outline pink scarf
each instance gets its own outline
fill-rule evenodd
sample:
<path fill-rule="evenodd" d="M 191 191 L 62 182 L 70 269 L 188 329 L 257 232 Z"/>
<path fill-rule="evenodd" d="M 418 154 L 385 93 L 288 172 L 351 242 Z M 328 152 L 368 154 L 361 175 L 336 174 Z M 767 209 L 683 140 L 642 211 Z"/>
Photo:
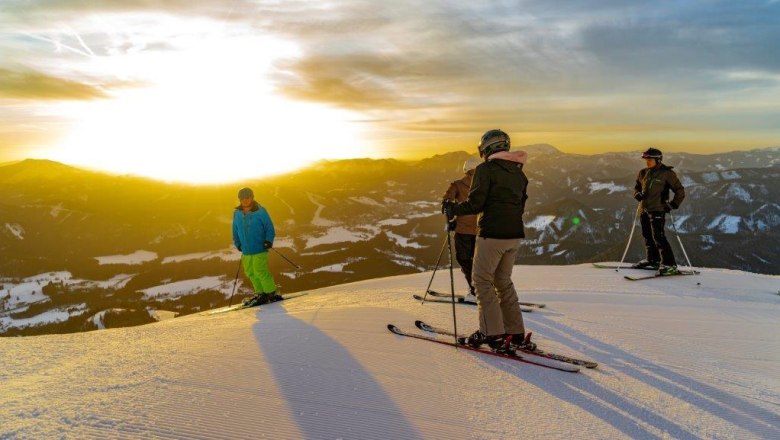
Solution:
<path fill-rule="evenodd" d="M 526 163 L 528 157 L 528 153 L 522 150 L 517 150 L 513 151 L 501 151 L 493 154 L 489 156 L 488 160 L 498 159 L 502 159 L 524 164 Z"/>

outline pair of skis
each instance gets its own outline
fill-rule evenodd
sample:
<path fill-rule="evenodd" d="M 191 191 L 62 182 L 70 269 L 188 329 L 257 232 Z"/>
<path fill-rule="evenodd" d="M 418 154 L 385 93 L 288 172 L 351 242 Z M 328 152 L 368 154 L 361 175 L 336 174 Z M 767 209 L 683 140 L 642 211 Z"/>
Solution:
<path fill-rule="evenodd" d="M 595 368 L 598 364 L 594 362 L 546 352 L 537 349 L 533 351 L 519 349 L 506 352 L 497 352 L 485 347 L 476 348 L 466 344 L 466 338 L 457 338 L 457 343 L 443 340 L 438 337 L 406 332 L 392 324 L 388 324 L 388 330 L 398 335 L 460 348 L 507 359 L 514 360 L 567 372 L 578 372 L 581 366 L 587 368 Z M 431 326 L 421 321 L 416 321 L 415 325 L 422 330 L 437 335 L 455 337 L 451 331 Z"/>
<path fill-rule="evenodd" d="M 541 303 L 527 302 L 519 302 L 519 304 L 525 306 L 535 308 L 545 308 L 546 304 Z M 432 290 L 428 290 L 428 294 L 435 297 L 442 297 L 451 298 L 451 294 L 443 293 L 436 291 Z M 461 303 L 472 304 L 477 304 L 475 303 L 465 301 L 465 297 L 462 295 L 455 295 L 456 301 Z"/>
<path fill-rule="evenodd" d="M 663 275 L 656 273 L 652 275 L 642 276 L 631 276 L 625 275 L 624 278 L 631 281 L 637 281 L 658 278 L 665 277 L 678 276 L 695 275 L 701 273 L 698 271 L 680 271 L 680 273 L 668 275 Z M 633 268 L 629 266 L 621 266 L 604 264 L 596 263 L 592 263 L 594 267 L 598 268 L 611 269 L 617 269 L 622 268 L 626 269 L 643 270 L 650 270 L 654 271 L 657 269 L 647 268 Z"/>
<path fill-rule="evenodd" d="M 431 290 L 428 290 L 428 294 L 432 298 L 425 298 L 424 297 L 414 293 L 413 298 L 420 301 L 451 303 L 452 296 L 449 294 L 439 292 Z M 547 304 L 527 302 L 519 302 L 521 311 L 528 313 L 532 312 L 536 309 L 540 309 L 546 307 Z M 475 305 L 478 303 L 466 301 L 464 295 L 455 295 L 455 299 L 458 303 L 470 305 Z"/>
<path fill-rule="evenodd" d="M 209 315 L 217 314 L 249 308 L 256 307 L 260 307 L 260 305 L 254 305 L 248 306 L 240 303 L 235 305 L 219 308 L 208 312 Z M 266 304 L 266 305 L 306 295 L 309 293 L 307 292 L 296 292 L 298 293 L 293 293 L 281 295 L 283 300 L 275 301 L 271 302 Z"/>

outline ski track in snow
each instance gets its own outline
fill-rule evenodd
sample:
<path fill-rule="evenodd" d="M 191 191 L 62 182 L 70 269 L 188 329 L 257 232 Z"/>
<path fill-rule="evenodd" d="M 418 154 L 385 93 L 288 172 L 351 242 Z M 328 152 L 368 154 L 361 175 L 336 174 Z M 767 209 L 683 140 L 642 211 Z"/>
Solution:
<path fill-rule="evenodd" d="M 313 194 L 306 192 L 307 195 L 312 204 L 314 204 L 317 208 L 310 223 L 315 226 L 327 227 L 331 227 L 337 225 L 337 222 L 323 218 L 321 215 L 326 206 L 318 201 L 320 197 Z"/>
<path fill-rule="evenodd" d="M 595 359 L 601 366 L 574 375 L 392 335 L 384 327 L 391 322 L 408 331 L 415 331 L 414 319 L 451 329 L 452 305 L 414 301 L 411 294 L 422 293 L 431 277 L 431 272 L 332 286 L 286 302 L 221 314 L 196 314 L 145 326 L 75 334 L 0 339 L 0 438 L 157 438 L 388 439 L 689 438 L 756 439 L 780 438 L 780 340 L 777 323 L 780 312 L 780 278 L 723 270 L 704 270 L 700 276 L 629 282 L 613 270 L 579 266 L 516 266 L 513 277 L 522 301 L 545 302 L 548 308 L 524 315 L 526 326 L 545 350 Z M 475 308 L 457 307 L 458 332 L 465 335 L 478 327 Z M 448 292 L 449 276 L 438 274 L 431 288 Z M 466 283 L 456 274 L 456 289 L 462 294 Z"/>
<path fill-rule="evenodd" d="M 6 223 L 5 226 L 8 231 L 16 238 L 20 240 L 24 240 L 24 230 L 21 226 L 21 225 L 16 224 L 12 224 Z"/>
<path fill-rule="evenodd" d="M 591 182 L 587 184 L 590 190 L 590 195 L 598 191 L 607 190 L 610 195 L 615 192 L 627 191 L 628 187 L 624 185 L 615 184 L 613 180 L 610 182 Z"/>
<path fill-rule="evenodd" d="M 173 299 L 192 294 L 199 291 L 208 289 L 220 291 L 227 296 L 232 290 L 232 283 L 229 281 L 225 281 L 224 277 L 220 276 L 205 276 L 200 278 L 173 282 L 157 286 L 139 290 L 137 291 L 143 293 L 145 299 L 157 298 L 168 299 Z"/>
<path fill-rule="evenodd" d="M 196 260 L 206 260 L 216 258 L 218 258 L 224 261 L 236 261 L 240 259 L 240 252 L 231 246 L 231 247 L 217 251 L 202 252 L 179 255 L 164 257 L 161 262 L 162 264 L 177 263 Z M 277 238 L 275 245 L 278 247 L 284 247 Z M 289 242 L 285 241 L 284 245 L 288 245 Z"/>
<path fill-rule="evenodd" d="M 132 274 L 118 274 L 111 278 L 105 281 L 82 280 L 72 278 L 71 272 L 63 271 L 58 272 L 49 272 L 36 275 L 23 279 L 20 283 L 4 282 L 2 283 L 9 296 L 4 305 L 6 307 L 0 309 L 0 315 L 11 312 L 20 311 L 19 309 L 33 304 L 51 300 L 48 296 L 43 294 L 42 288 L 50 283 L 61 283 L 65 285 L 90 285 L 104 289 L 109 289 L 113 288 L 118 289 L 123 288 L 135 276 Z"/>
<path fill-rule="evenodd" d="M 115 255 L 94 257 L 98 262 L 99 265 L 116 264 L 133 265 L 137 265 L 156 260 L 158 256 L 155 252 L 140 250 L 131 254 L 123 255 Z"/>

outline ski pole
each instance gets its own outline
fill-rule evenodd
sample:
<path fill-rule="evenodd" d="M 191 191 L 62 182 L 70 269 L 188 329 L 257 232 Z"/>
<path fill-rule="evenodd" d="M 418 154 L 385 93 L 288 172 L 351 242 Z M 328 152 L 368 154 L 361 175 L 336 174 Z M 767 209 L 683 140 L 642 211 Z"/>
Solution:
<path fill-rule="evenodd" d="M 427 298 L 427 296 L 440 263 L 440 261 L 445 249 L 447 248 L 447 240 L 445 240 L 442 247 L 439 255 L 437 259 L 435 267 L 424 295 L 421 304 L 424 304 Z"/>
<path fill-rule="evenodd" d="M 229 306 L 232 306 L 232 300 L 236 289 L 237 281 L 240 272 L 241 266 L 241 258 L 239 258 L 239 263 L 238 267 L 234 281 L 233 292 L 232 290 L 231 296 L 229 302 Z"/>
<path fill-rule="evenodd" d="M 455 299 L 454 280 L 453 257 L 451 232 L 448 227 L 447 234 L 447 242 L 449 253 L 450 264 L 449 268 L 451 287 L 452 304 L 453 320 L 453 330 L 455 342 L 455 347 L 458 348 L 458 340 L 457 325 L 456 314 Z"/>
<path fill-rule="evenodd" d="M 626 256 L 630 246 L 636 226 L 636 222 L 639 215 L 639 205 L 635 212 L 635 216 L 633 220 L 632 225 L 631 231 L 629 236 L 627 244 L 620 262 L 616 269 L 616 273 L 621 269 Z"/>
<path fill-rule="evenodd" d="M 271 250 L 275 252 L 285 260 L 297 269 L 301 270 L 301 267 L 293 262 L 278 251 L 276 249 L 272 248 L 270 248 Z"/>
<path fill-rule="evenodd" d="M 696 270 L 692 265 L 685 249 L 681 241 L 679 233 L 676 227 L 676 223 L 674 215 L 670 212 L 670 218 L 675 235 L 685 258 L 689 268 L 690 268 L 694 275 L 696 274 Z M 700 285 L 700 282 L 697 282 L 697 285 Z"/>

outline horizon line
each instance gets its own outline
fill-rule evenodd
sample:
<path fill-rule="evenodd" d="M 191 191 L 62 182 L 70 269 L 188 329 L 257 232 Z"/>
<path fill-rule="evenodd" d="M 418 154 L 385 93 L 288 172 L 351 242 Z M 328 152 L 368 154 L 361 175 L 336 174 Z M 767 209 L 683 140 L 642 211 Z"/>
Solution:
<path fill-rule="evenodd" d="M 270 174 L 262 176 L 256 176 L 218 182 L 201 182 L 197 183 L 183 180 L 169 180 L 131 173 L 119 173 L 83 165 L 73 164 L 47 158 L 30 157 L 22 159 L 0 162 L 0 168 L 11 166 L 30 161 L 47 162 L 65 166 L 84 171 L 92 172 L 108 176 L 132 178 L 174 185 L 195 186 L 221 186 L 262 179 L 275 178 L 296 173 L 324 163 L 336 163 L 362 160 L 375 161 L 390 160 L 400 162 L 413 163 L 436 157 L 451 155 L 462 153 L 473 156 L 477 154 L 460 149 L 425 156 L 411 157 L 358 157 L 343 159 L 319 159 L 297 169 L 277 174 Z M 536 143 L 513 147 L 513 151 L 530 147 L 552 147 L 559 154 L 579 156 L 599 156 L 634 153 L 642 149 L 603 152 L 597 153 L 575 153 L 564 151 L 551 144 L 543 143 Z M 685 151 L 667 150 L 663 154 L 684 154 L 700 156 L 709 156 L 765 150 L 780 150 L 780 145 L 741 149 L 736 149 L 723 152 L 703 153 L 690 153 Z"/>

